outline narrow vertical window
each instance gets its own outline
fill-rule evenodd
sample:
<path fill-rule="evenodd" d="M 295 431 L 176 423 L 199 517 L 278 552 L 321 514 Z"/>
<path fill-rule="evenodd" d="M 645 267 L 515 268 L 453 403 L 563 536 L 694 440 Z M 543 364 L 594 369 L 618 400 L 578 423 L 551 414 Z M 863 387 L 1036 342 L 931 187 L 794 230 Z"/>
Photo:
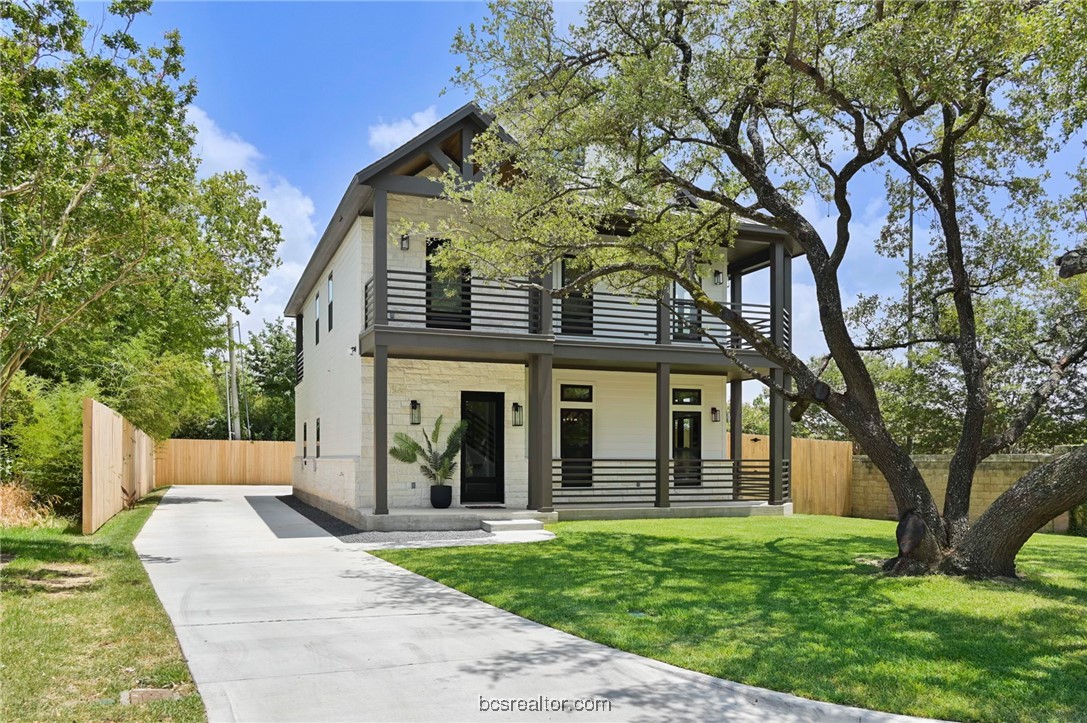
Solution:
<path fill-rule="evenodd" d="M 333 327 L 333 273 L 330 272 L 327 279 L 327 301 L 328 323 L 328 330 L 331 331 Z"/>
<path fill-rule="evenodd" d="M 314 312 L 314 335 L 315 339 L 314 341 L 315 345 L 319 344 L 320 330 L 320 305 L 321 301 L 319 292 L 315 295 Z"/>
<path fill-rule="evenodd" d="M 303 421 L 302 434 L 302 456 L 304 459 L 307 455 L 307 423 Z"/>
<path fill-rule="evenodd" d="M 315 457 L 319 458 L 321 454 L 321 423 L 320 418 L 317 418 L 315 424 Z"/>

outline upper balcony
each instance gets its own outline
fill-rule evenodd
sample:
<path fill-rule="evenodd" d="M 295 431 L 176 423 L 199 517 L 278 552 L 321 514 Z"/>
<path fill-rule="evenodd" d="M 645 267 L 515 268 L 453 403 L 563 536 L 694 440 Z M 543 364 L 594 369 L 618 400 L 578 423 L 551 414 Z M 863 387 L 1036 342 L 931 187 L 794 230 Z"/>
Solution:
<path fill-rule="evenodd" d="M 716 351 L 719 345 L 736 351 L 752 351 L 750 344 L 730 331 L 725 322 L 699 309 L 692 300 L 674 299 L 670 309 L 651 300 L 621 294 L 601 292 L 556 298 L 535 290 L 473 276 L 447 280 L 425 271 L 388 270 L 386 284 L 386 325 L 395 328 L 468 332 L 490 335 L 553 335 L 556 341 L 634 345 L 667 344 Z M 772 336 L 773 310 L 768 304 L 726 303 L 768 337 Z M 375 284 L 372 276 L 365 285 L 364 329 L 372 329 L 375 318 Z M 784 343 L 789 344 L 790 324 L 788 309 L 781 309 Z"/>

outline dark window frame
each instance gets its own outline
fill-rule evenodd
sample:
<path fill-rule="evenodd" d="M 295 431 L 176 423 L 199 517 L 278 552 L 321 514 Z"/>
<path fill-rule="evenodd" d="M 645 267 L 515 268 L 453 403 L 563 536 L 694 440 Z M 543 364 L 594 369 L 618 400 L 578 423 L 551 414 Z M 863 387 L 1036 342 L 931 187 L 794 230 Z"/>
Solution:
<path fill-rule="evenodd" d="M 585 384 L 560 384 L 560 402 L 589 403 L 593 402 L 593 385 Z M 567 397 L 567 391 L 572 391 L 583 389 L 588 390 L 588 398 L 581 398 L 573 396 Z"/>
<path fill-rule="evenodd" d="M 295 321 L 295 356 L 296 386 L 302 381 L 304 374 L 304 316 L 299 314 Z"/>
<path fill-rule="evenodd" d="M 321 421 L 319 417 L 317 417 L 315 423 L 315 458 L 320 458 L 321 454 Z"/>
<path fill-rule="evenodd" d="M 304 421 L 302 427 L 302 457 L 305 459 L 307 456 L 307 447 L 308 437 L 307 422 Z"/>
<path fill-rule="evenodd" d="M 333 330 L 333 272 L 330 271 L 327 278 L 327 292 L 328 298 L 327 302 L 328 324 L 328 331 Z"/>
<path fill-rule="evenodd" d="M 672 404 L 678 406 L 702 406 L 702 390 L 695 388 L 672 388 Z M 690 394 L 694 396 L 694 401 L 682 401 L 678 395 Z"/>
<path fill-rule="evenodd" d="M 315 317 L 314 320 L 314 328 L 315 346 L 319 344 L 320 334 L 320 303 L 321 303 L 319 290 L 315 295 L 314 312 Z"/>

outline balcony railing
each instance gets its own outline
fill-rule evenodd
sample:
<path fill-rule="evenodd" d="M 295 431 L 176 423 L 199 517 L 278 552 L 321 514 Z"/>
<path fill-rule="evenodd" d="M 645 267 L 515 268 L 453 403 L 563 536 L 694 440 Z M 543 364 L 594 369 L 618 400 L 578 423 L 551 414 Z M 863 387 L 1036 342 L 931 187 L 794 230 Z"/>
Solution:
<path fill-rule="evenodd" d="M 532 291 L 509 284 L 475 277 L 444 279 L 423 271 L 389 270 L 387 293 L 388 324 L 401 327 L 464 330 L 501 333 L 534 333 L 540 330 L 541 305 Z M 655 301 L 617 294 L 599 292 L 589 295 L 551 299 L 552 330 L 557 339 L 655 344 L 658 340 L 658 305 Z M 732 349 L 751 349 L 750 345 L 733 332 L 724 321 L 697 308 L 692 300 L 676 300 L 667 312 L 670 344 L 715 347 L 715 342 Z M 767 304 L 729 304 L 730 308 L 737 311 L 762 334 L 770 336 L 772 324 L 772 308 Z M 374 284 L 372 278 L 366 282 L 364 292 L 364 314 L 366 327 L 372 326 L 374 318 Z M 782 312 L 786 343 L 790 333 L 788 313 Z"/>
<path fill-rule="evenodd" d="M 652 459 L 595 458 L 591 459 L 552 459 L 552 503 L 558 507 L 596 506 L 601 507 L 629 506 L 640 507 L 654 506 L 656 496 L 656 462 Z M 771 461 L 754 459 L 734 460 L 673 460 L 669 461 L 669 497 L 672 505 L 707 505 L 746 501 L 771 501 Z M 789 463 L 783 460 L 784 498 L 789 499 Z"/>
<path fill-rule="evenodd" d="M 530 333 L 539 314 L 533 307 L 530 291 L 499 282 L 473 277 L 443 279 L 429 272 L 400 270 L 390 270 L 388 274 L 387 293 L 388 323 L 394 326 L 507 333 Z M 372 278 L 366 283 L 364 308 L 366 328 L 373 324 L 374 308 L 374 284 Z"/>

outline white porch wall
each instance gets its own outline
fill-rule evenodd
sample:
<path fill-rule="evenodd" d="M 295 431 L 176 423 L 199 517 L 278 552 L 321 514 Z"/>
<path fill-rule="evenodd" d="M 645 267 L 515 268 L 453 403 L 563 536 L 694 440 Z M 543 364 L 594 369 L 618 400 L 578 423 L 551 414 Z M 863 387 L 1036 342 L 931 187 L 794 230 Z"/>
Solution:
<path fill-rule="evenodd" d="M 593 457 L 598 458 L 629 459 L 654 459 L 656 455 L 655 444 L 655 374 L 611 371 L 555 369 L 553 373 L 553 458 L 560 457 L 560 410 L 566 408 L 588 408 L 593 410 Z M 720 376 L 671 374 L 671 388 L 693 388 L 702 390 L 702 405 L 671 405 L 674 411 L 702 411 L 702 451 L 704 459 L 723 459 L 726 455 L 726 377 Z M 587 384 L 593 386 L 593 401 L 589 403 L 560 402 L 560 384 Z M 720 411 L 722 422 L 712 422 L 710 411 L 713 406 Z"/>
<path fill-rule="evenodd" d="M 460 418 L 461 391 L 504 393 L 501 411 L 504 424 L 505 505 L 510 509 L 525 509 L 527 505 L 527 426 L 512 427 L 512 403 L 526 404 L 526 377 L 524 365 L 516 364 L 389 359 L 388 436 L 391 445 L 395 432 L 404 432 L 421 441 L 424 428 L 429 434 L 438 415 L 443 415 L 442 440 Z M 388 464 L 388 501 L 390 507 L 430 507 L 429 484 L 422 478 L 417 466 L 404 464 L 390 458 Z M 373 417 L 368 414 L 362 424 L 361 470 L 357 500 L 363 512 L 373 511 Z M 365 359 L 363 369 L 363 409 L 373 409 L 373 365 L 371 359 Z M 410 402 L 414 399 L 421 403 L 421 425 L 410 425 Z M 460 506 L 459 467 L 452 483 L 454 506 Z"/>

